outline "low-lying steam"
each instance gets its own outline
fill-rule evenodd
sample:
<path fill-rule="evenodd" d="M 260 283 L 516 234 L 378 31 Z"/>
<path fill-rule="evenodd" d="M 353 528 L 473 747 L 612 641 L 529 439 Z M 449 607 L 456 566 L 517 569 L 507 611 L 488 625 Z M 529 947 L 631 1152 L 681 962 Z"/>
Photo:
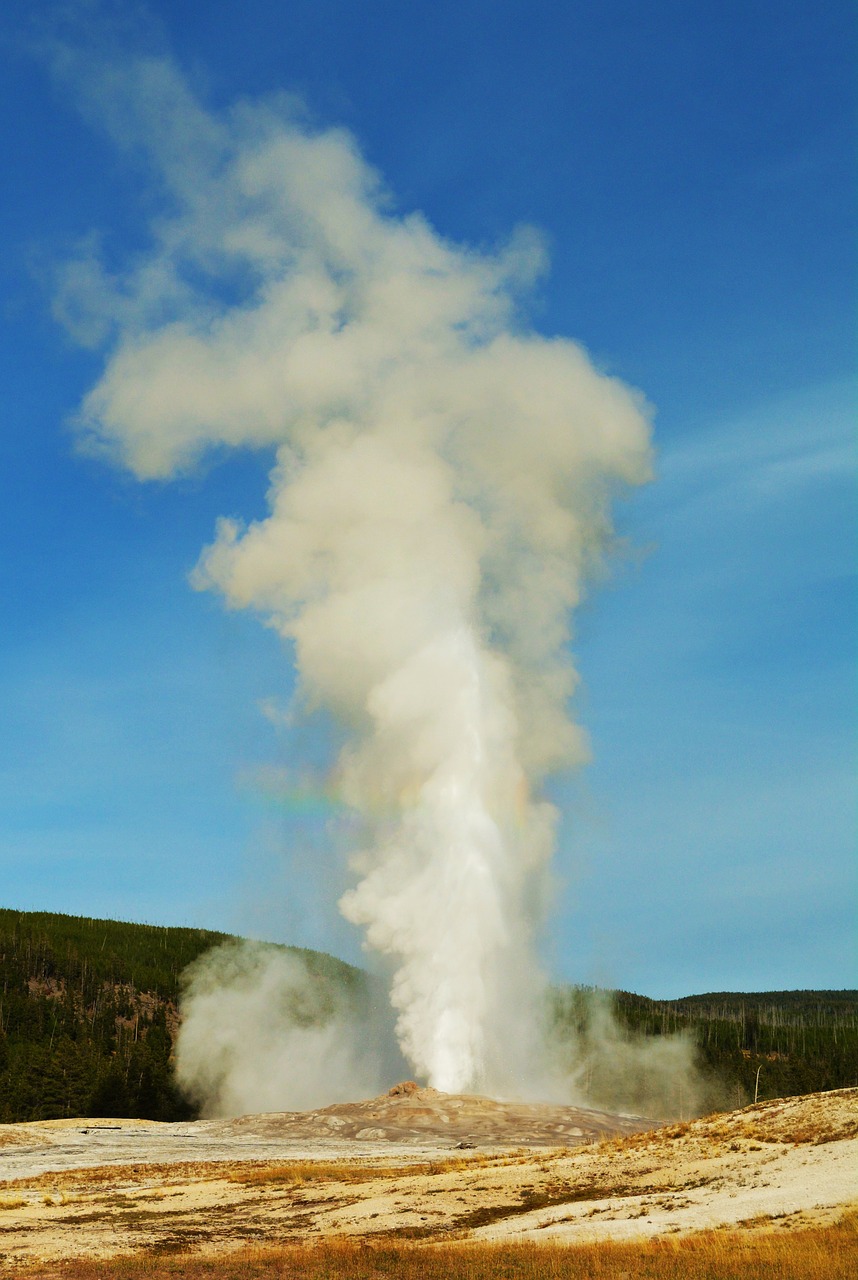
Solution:
<path fill-rule="evenodd" d="M 377 1093 L 385 1080 L 402 1074 L 403 1065 L 383 1012 L 374 1007 L 371 988 L 356 988 L 340 975 L 309 969 L 305 958 L 284 948 L 235 940 L 205 953 L 183 973 L 183 1022 L 178 1044 L 176 1070 L 178 1082 L 207 1115 L 235 1115 L 250 1111 L 278 1111 L 285 1106 L 299 1111 Z"/>
<path fill-rule="evenodd" d="M 63 272 L 56 310 L 84 340 L 111 336 L 106 368 L 79 411 L 81 438 L 144 479 L 167 479 L 222 446 L 274 449 L 267 518 L 247 525 L 223 518 L 194 575 L 195 586 L 219 591 L 230 607 L 256 609 L 282 636 L 293 656 L 305 705 L 324 707 L 349 728 L 348 744 L 333 767 L 339 795 L 362 821 L 363 842 L 352 858 L 354 881 L 339 907 L 389 963 L 398 1042 L 414 1072 L 439 1089 L 519 1093 L 539 1091 L 541 982 L 532 942 L 544 910 L 557 815 L 540 790 L 548 774 L 586 761 L 586 740 L 567 712 L 576 681 L 568 650 L 570 614 L 611 539 L 610 500 L 617 487 L 641 484 L 650 474 L 649 429 L 642 397 L 595 369 L 579 345 L 528 330 L 517 301 L 544 266 L 540 237 L 524 229 L 494 253 L 452 244 L 417 214 L 399 214 L 347 132 L 310 128 L 283 102 L 243 103 L 220 115 L 205 112 L 169 61 L 143 58 L 123 66 L 83 65 L 90 101 L 121 143 L 147 155 L 167 200 L 148 247 L 123 273 L 110 275 L 89 249 Z M 198 974 L 187 1001 L 180 1056 L 186 1081 L 220 1099 L 220 1107 L 248 1106 L 248 1089 L 230 1092 L 230 1053 L 211 1053 L 211 1035 L 240 1007 L 244 1055 L 254 1054 L 248 993 L 263 971 L 220 964 L 217 990 Z M 288 1052 L 268 1046 L 280 1089 L 258 1088 L 257 1105 L 289 1104 Z M 82 65 L 66 53 L 65 71 L 77 75 Z"/>

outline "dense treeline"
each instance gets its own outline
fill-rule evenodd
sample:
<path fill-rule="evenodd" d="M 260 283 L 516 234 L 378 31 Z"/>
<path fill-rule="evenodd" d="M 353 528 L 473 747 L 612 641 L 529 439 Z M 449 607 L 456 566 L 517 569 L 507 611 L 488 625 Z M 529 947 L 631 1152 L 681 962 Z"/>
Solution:
<path fill-rule="evenodd" d="M 742 1106 L 757 1095 L 761 1100 L 858 1085 L 858 991 L 805 991 L 756 993 L 715 993 L 659 1001 L 620 990 L 611 997 L 618 1022 L 630 1033 L 654 1037 L 684 1033 L 696 1042 L 698 1063 L 711 1080 L 718 1082 L 724 1105 Z"/>
<path fill-rule="evenodd" d="M 50 1119 L 70 1116 L 137 1117 L 164 1120 L 191 1118 L 194 1112 L 172 1082 L 171 1062 L 178 1019 L 179 977 L 183 970 L 205 951 L 230 939 L 226 934 L 196 929 L 162 927 L 44 913 L 30 913 L 0 909 L 0 1121 Z M 302 959 L 310 973 L 324 981 L 354 987 L 360 972 L 322 953 L 287 948 Z"/>
<path fill-rule="evenodd" d="M 181 972 L 205 951 L 230 940 L 228 935 L 197 929 L 164 927 L 0 909 L 0 1121 L 86 1116 L 125 1116 L 167 1120 L 190 1118 L 194 1111 L 173 1085 L 171 1068 Z M 655 1039 L 683 1032 L 696 1043 L 700 1064 L 718 1086 L 724 1105 L 740 1105 L 753 1098 L 757 1082 L 761 1099 L 858 1084 L 858 991 L 803 991 L 742 994 L 718 993 L 660 1002 L 626 992 L 598 993 L 580 987 L 557 992 L 557 1016 L 572 1032 L 585 1031 L 595 1009 L 611 1005 L 621 1036 Z M 365 986 L 362 972 L 322 953 L 286 948 L 301 958 L 311 976 L 358 999 Z"/>

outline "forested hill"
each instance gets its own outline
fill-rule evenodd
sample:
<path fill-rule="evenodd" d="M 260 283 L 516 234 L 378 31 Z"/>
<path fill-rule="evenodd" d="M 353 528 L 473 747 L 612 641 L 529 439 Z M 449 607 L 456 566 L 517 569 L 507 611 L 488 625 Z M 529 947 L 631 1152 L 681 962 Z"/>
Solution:
<path fill-rule="evenodd" d="M 232 939 L 223 933 L 0 909 L 0 1121 L 86 1116 L 136 1116 L 162 1120 L 188 1118 L 194 1113 L 172 1084 L 171 1059 L 178 1018 L 179 977 L 186 966 L 208 949 Z M 758 1084 L 761 1099 L 858 1084 L 858 991 L 798 991 L 760 993 L 716 993 L 660 1002 L 626 992 L 598 993 L 610 1001 L 624 1033 L 655 1037 L 682 1031 L 696 1040 L 701 1066 L 723 1083 L 722 1097 L 733 1107 L 751 1099 Z M 354 996 L 364 991 L 367 975 L 327 954 L 295 948 L 284 949 L 300 957 L 315 981 Z M 593 1008 L 592 992 L 580 987 L 557 991 L 558 1018 L 572 1030 L 585 1029 Z"/>
<path fill-rule="evenodd" d="M 697 1041 L 699 1065 L 724 1084 L 723 1100 L 737 1106 L 752 1100 L 758 1089 L 760 1098 L 781 1097 L 858 1085 L 858 990 L 824 991 L 806 990 L 756 993 L 712 993 L 658 1001 L 625 992 L 613 993 L 617 1014 L 625 1026 L 650 1036 L 685 1032 Z"/>
<path fill-rule="evenodd" d="M 795 990 L 757 993 L 734 993 L 722 992 L 688 996 L 669 1001 L 657 1002 L 662 1006 L 697 1017 L 743 1020 L 752 1019 L 786 1025 L 793 1022 L 808 1026 L 815 1020 L 823 1025 L 841 1020 L 849 1023 L 854 1020 L 858 1009 L 858 991 L 850 990 L 831 991 Z"/>
<path fill-rule="evenodd" d="M 153 926 L 48 913 L 0 909 L 0 1121 L 55 1118 L 67 1116 L 136 1116 L 162 1120 L 188 1118 L 194 1113 L 172 1084 L 170 1063 L 178 1020 L 179 974 L 204 951 L 230 940 L 230 935 L 198 929 Z M 324 953 L 289 947 L 318 981 L 352 989 L 362 982 L 362 972 Z"/>

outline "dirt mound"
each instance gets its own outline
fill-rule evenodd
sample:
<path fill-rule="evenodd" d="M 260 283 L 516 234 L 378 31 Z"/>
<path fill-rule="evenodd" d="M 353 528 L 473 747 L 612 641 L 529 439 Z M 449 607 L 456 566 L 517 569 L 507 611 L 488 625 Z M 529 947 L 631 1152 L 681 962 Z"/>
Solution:
<path fill-rule="evenodd" d="M 303 1139 L 326 1137 L 378 1142 L 415 1143 L 438 1140 L 451 1146 L 571 1146 L 652 1129 L 658 1123 L 638 1116 L 618 1115 L 591 1109 L 541 1103 L 502 1102 L 476 1095 L 452 1095 L 408 1081 L 398 1084 L 381 1096 L 356 1103 L 338 1103 L 316 1111 L 247 1116 L 226 1124 L 231 1132 L 269 1137 Z"/>
<path fill-rule="evenodd" d="M 388 1097 L 396 1097 L 409 1096 L 420 1091 L 420 1086 L 415 1082 L 409 1080 L 398 1084 L 392 1087 L 388 1092 Z"/>

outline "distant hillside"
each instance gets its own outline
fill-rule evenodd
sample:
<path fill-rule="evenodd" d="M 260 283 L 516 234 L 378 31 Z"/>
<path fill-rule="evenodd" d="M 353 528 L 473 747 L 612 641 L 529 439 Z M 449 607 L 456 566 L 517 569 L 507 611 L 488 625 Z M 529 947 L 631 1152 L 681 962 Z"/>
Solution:
<path fill-rule="evenodd" d="M 66 1116 L 130 1116 L 166 1120 L 188 1118 L 195 1113 L 172 1084 L 170 1063 L 178 1020 L 179 974 L 204 951 L 229 940 L 229 935 L 197 929 L 160 927 L 47 913 L 0 909 L 0 1121 L 59 1118 Z M 321 981 L 355 989 L 364 980 L 361 971 L 321 952 L 284 948 L 303 959 L 309 971 Z"/>
<path fill-rule="evenodd" d="M 715 993 L 688 996 L 672 1001 L 658 1001 L 625 992 L 613 993 L 618 1017 L 625 1026 L 649 1035 L 662 1035 L 684 1030 L 696 1039 L 700 1064 L 724 1084 L 724 1099 L 737 1106 L 752 1100 L 757 1086 L 760 1098 L 786 1097 L 858 1084 L 858 990 L 808 991 L 750 993 Z"/>
<path fill-rule="evenodd" d="M 171 1059 L 178 1022 L 179 975 L 199 954 L 231 939 L 222 933 L 0 909 L 0 1121 L 57 1118 L 67 1116 L 132 1116 L 168 1120 L 192 1117 L 193 1111 L 172 1084 Z M 760 1098 L 784 1096 L 858 1084 L 858 991 L 802 991 L 740 994 L 716 993 L 660 1002 L 626 992 L 602 993 L 612 1004 L 619 1024 L 629 1032 L 655 1037 L 684 1030 L 697 1041 L 702 1066 L 723 1083 L 722 1095 L 731 1106 L 752 1099 L 759 1069 Z M 283 948 L 300 957 L 317 981 L 357 997 L 366 991 L 367 975 L 331 956 L 297 948 Z M 592 992 L 582 987 L 556 991 L 557 1019 L 572 1029 L 586 1025 Z"/>

